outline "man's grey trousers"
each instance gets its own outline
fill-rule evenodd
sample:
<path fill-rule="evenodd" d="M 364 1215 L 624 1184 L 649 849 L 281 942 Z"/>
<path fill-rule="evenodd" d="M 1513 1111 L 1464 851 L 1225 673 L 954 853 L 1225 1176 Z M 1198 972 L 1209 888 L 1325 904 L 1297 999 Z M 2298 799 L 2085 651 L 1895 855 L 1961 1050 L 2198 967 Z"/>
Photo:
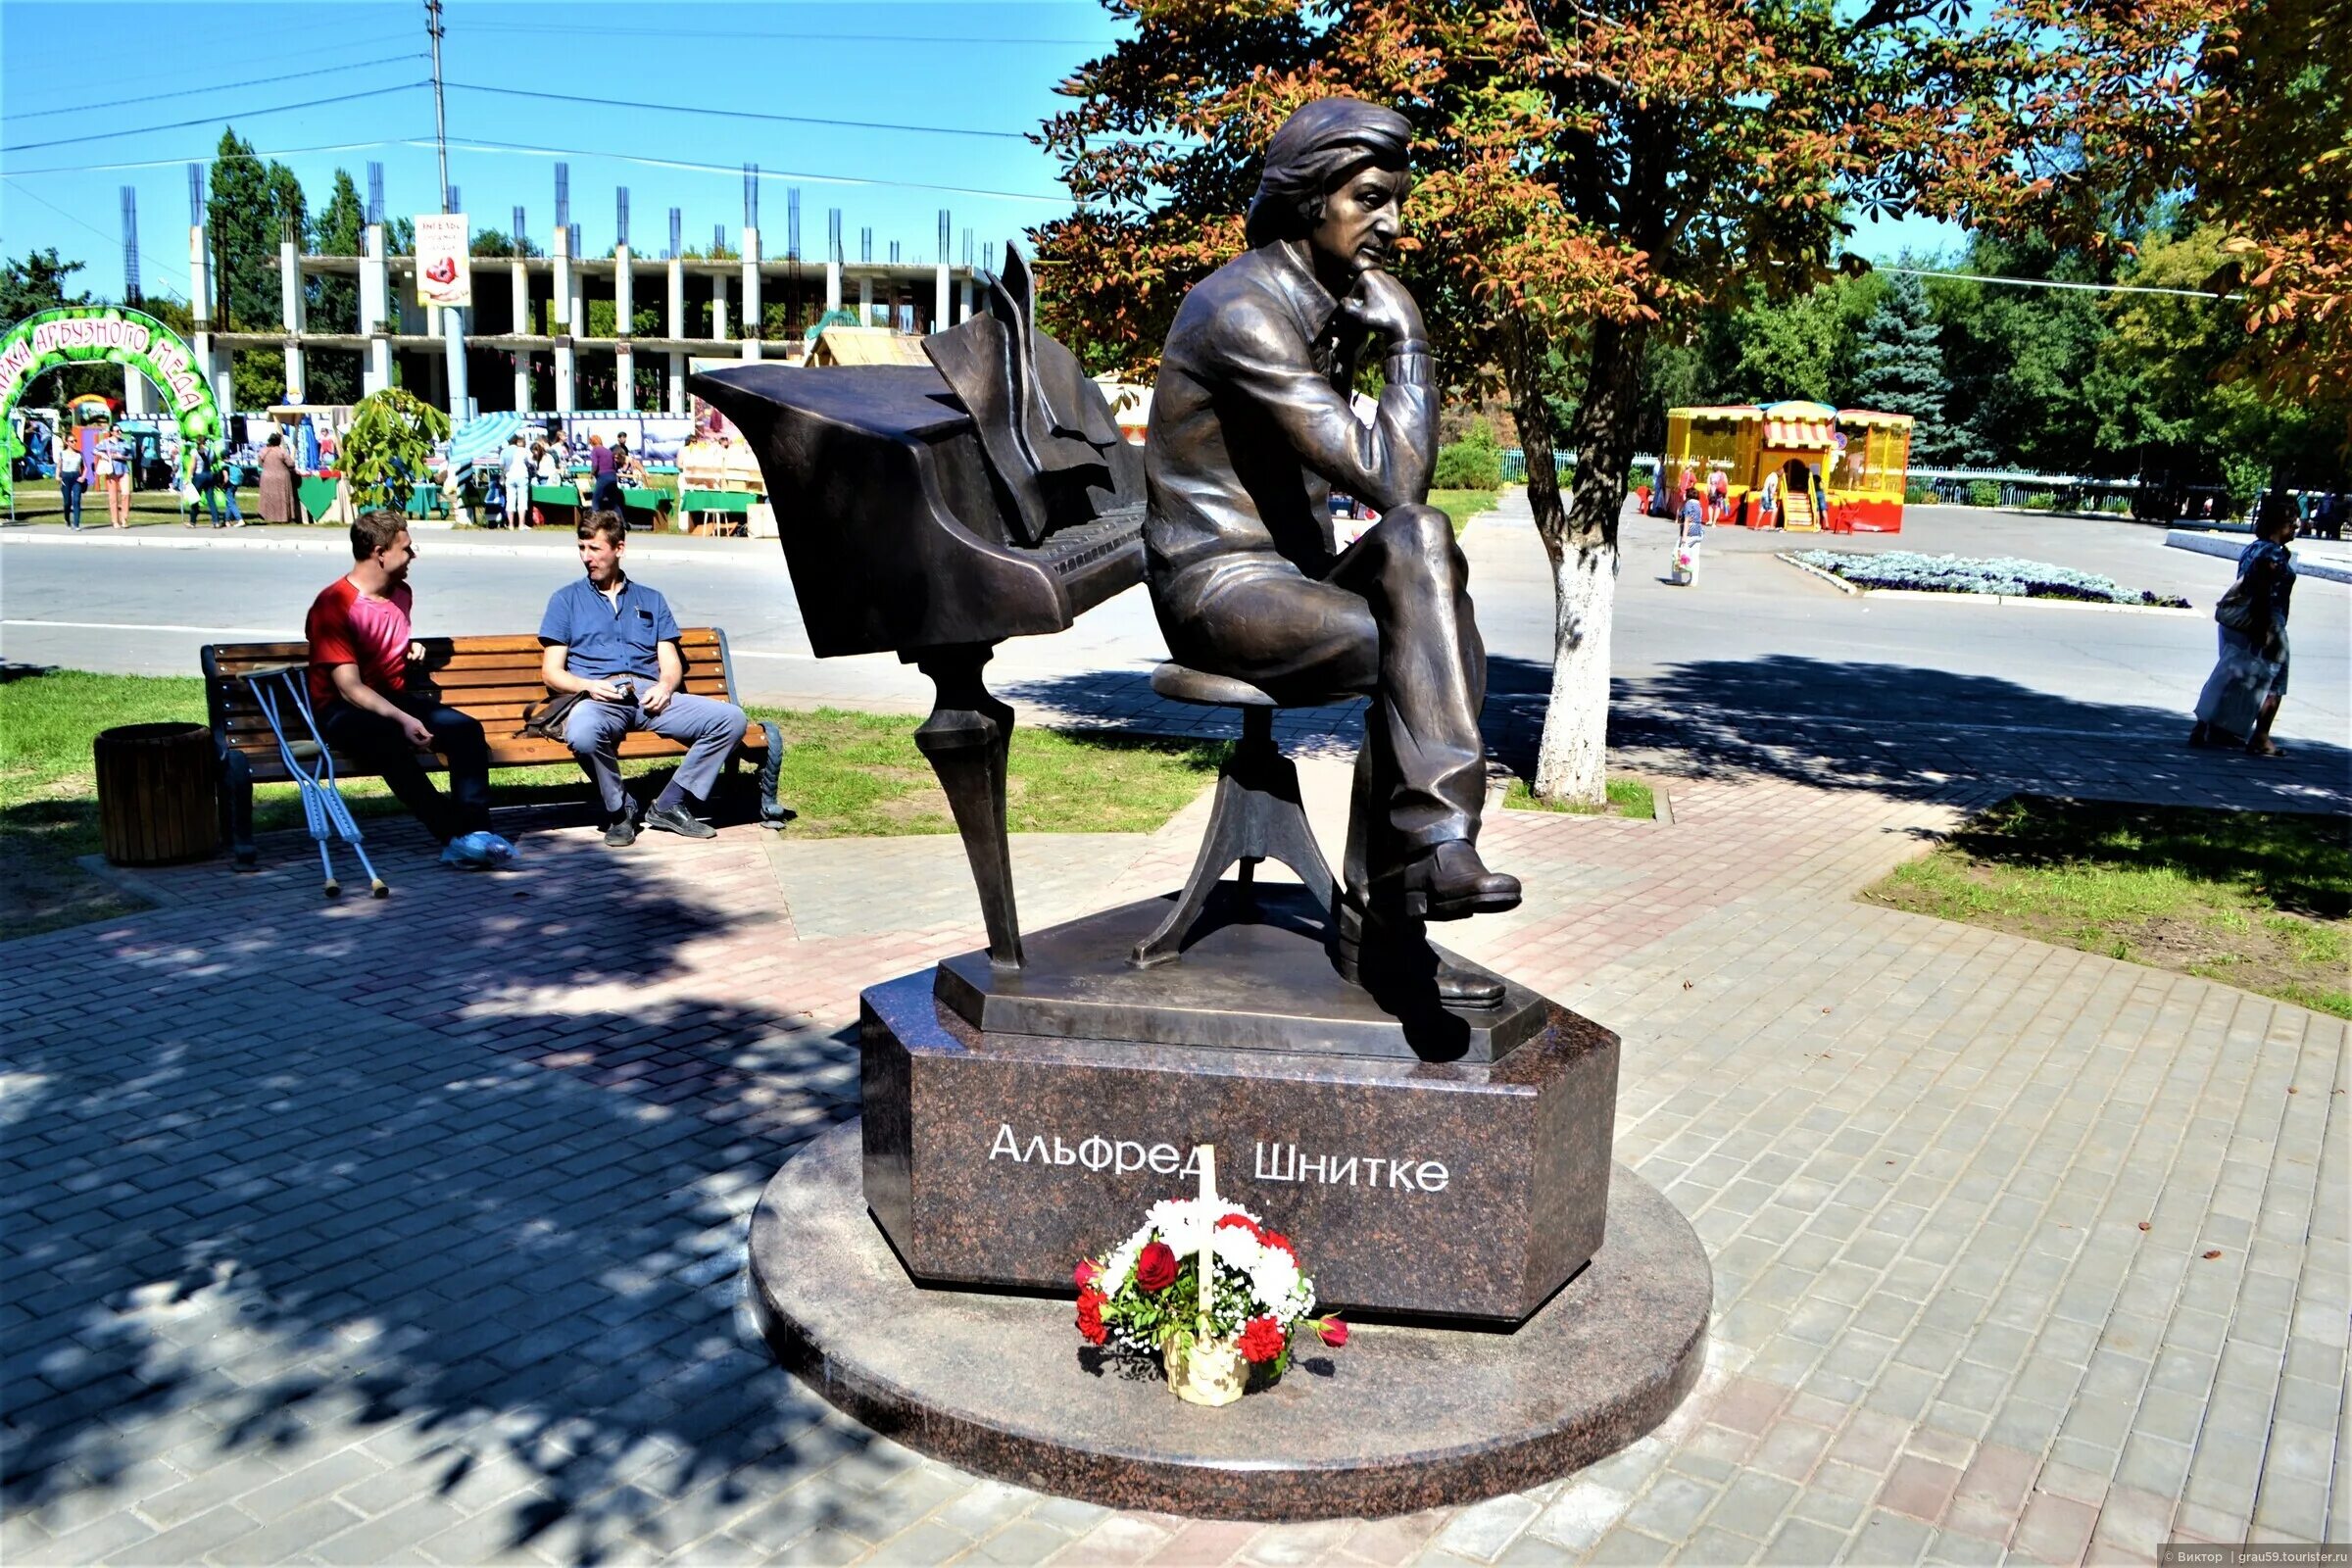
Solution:
<path fill-rule="evenodd" d="M 618 816 L 629 804 L 618 767 L 617 749 L 624 734 L 642 728 L 690 747 L 674 778 L 678 788 L 698 802 L 706 801 L 721 769 L 745 734 L 748 721 L 743 710 L 729 703 L 681 693 L 673 696 L 661 714 L 648 714 L 639 702 L 610 703 L 588 698 L 574 707 L 565 723 L 565 740 L 595 784 L 608 819 Z"/>

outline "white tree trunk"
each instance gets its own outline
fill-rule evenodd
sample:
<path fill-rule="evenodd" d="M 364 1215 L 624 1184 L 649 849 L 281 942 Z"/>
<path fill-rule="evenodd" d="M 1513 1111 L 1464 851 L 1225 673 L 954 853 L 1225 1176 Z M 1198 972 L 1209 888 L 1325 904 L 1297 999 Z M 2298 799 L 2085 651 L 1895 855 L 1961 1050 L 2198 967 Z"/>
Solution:
<path fill-rule="evenodd" d="M 1546 801 L 1599 805 L 1605 802 L 1606 730 L 1610 690 L 1610 657 L 1614 597 L 1619 559 L 1615 544 L 1582 548 L 1571 541 L 1555 570 L 1555 664 L 1549 703 L 1541 739 L 1533 793 Z"/>

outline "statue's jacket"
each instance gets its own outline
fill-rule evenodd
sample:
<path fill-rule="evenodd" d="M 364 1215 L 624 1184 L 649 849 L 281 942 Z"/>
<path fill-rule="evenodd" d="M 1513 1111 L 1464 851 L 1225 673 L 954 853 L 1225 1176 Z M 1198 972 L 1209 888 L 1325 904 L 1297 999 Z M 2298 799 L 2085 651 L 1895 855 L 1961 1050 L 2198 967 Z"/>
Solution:
<path fill-rule="evenodd" d="M 1243 254 L 1190 291 L 1166 339 L 1146 456 L 1148 573 L 1156 596 L 1187 568 L 1240 555 L 1280 555 L 1308 577 L 1322 577 L 1338 554 L 1328 503 L 1334 488 L 1385 510 L 1419 498 L 1434 452 L 1439 405 L 1436 387 L 1393 382 L 1383 390 L 1373 423 L 1358 419 L 1348 400 L 1365 337 L 1289 241 L 1275 241 Z"/>

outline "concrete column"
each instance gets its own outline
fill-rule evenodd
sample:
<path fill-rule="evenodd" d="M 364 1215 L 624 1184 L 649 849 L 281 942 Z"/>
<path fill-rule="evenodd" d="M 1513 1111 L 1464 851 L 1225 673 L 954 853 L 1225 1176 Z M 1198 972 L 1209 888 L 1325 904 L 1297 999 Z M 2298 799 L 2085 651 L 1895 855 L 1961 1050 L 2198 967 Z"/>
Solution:
<path fill-rule="evenodd" d="M 392 347 L 387 336 L 392 318 L 388 289 L 389 272 L 383 225 L 370 223 L 365 230 L 359 292 L 360 331 L 370 339 L 363 376 L 364 394 L 371 395 L 392 385 L 393 362 Z"/>
<path fill-rule="evenodd" d="M 300 264 L 300 248 L 292 238 L 282 238 L 279 247 L 281 317 L 288 337 L 283 347 L 286 382 L 291 402 L 307 401 L 307 384 L 303 349 L 298 340 L 307 327 L 307 303 Z"/>
<path fill-rule="evenodd" d="M 531 315 L 531 296 L 526 263 L 518 258 L 510 263 L 513 329 L 516 334 L 534 333 L 537 328 Z M 514 408 L 517 413 L 530 413 L 532 404 L 532 386 L 529 352 L 516 349 L 514 375 Z"/>
<path fill-rule="evenodd" d="M 870 326 L 874 324 L 873 318 L 872 279 L 868 276 L 858 279 L 858 324 L 862 326 Z"/>
<path fill-rule="evenodd" d="M 712 273 L 712 341 L 722 343 L 728 341 L 727 317 L 728 286 L 725 272 Z"/>
<path fill-rule="evenodd" d="M 953 324 L 952 307 L 953 301 L 951 271 L 949 265 L 943 261 L 935 267 L 935 306 L 932 324 L 933 332 L 945 331 Z"/>
<path fill-rule="evenodd" d="M 146 416 L 155 413 L 151 393 L 151 385 L 141 372 L 126 366 L 123 368 L 123 388 L 122 397 L 123 413 L 126 417 Z"/>
<path fill-rule="evenodd" d="M 674 340 L 686 337 L 686 304 L 685 271 L 683 261 L 672 258 L 666 265 L 667 299 L 666 306 L 667 336 Z M 667 412 L 675 417 L 686 415 L 686 356 L 681 352 L 673 351 L 668 354 Z"/>
<path fill-rule="evenodd" d="M 974 314 L 975 304 L 975 292 L 973 279 L 967 273 L 960 285 L 961 307 L 958 319 L 967 319 Z"/>
<path fill-rule="evenodd" d="M 837 258 L 828 258 L 826 266 L 825 308 L 828 313 L 841 310 L 842 297 L 842 274 L 841 264 Z"/>
<path fill-rule="evenodd" d="M 632 334 L 633 285 L 631 253 L 626 245 L 615 248 L 614 293 L 615 309 L 615 331 L 616 406 L 623 411 L 634 411 L 636 407 L 633 377 L 634 352 L 629 340 Z"/>
<path fill-rule="evenodd" d="M 555 234 L 552 252 L 554 264 L 554 352 L 556 413 L 570 414 L 576 407 L 575 360 L 572 339 L 576 326 L 576 280 L 568 248 L 568 232 L 560 226 Z"/>
<path fill-rule="evenodd" d="M 742 359 L 758 362 L 761 354 L 760 339 L 763 330 L 760 272 L 760 235 L 757 227 L 747 226 L 742 230 L 743 310 L 742 315 Z"/>

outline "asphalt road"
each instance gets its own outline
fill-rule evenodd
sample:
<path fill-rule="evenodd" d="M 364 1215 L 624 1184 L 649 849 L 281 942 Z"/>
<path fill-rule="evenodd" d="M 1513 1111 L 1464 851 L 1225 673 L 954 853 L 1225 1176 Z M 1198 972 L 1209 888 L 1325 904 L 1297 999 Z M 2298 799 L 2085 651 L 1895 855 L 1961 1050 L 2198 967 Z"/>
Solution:
<path fill-rule="evenodd" d="M 2233 577 L 2232 563 L 2164 547 L 2162 528 L 1955 508 L 1912 508 L 1902 536 L 1803 538 L 1711 530 L 1695 587 L 1662 582 L 1672 532 L 1664 521 L 1627 520 L 1613 657 L 1621 697 L 1773 713 L 1845 714 L 1898 722 L 1930 712 L 1939 720 L 2093 731 L 2165 725 L 2186 711 L 2214 657 L 2210 604 Z M 309 601 L 341 567 L 333 535 L 257 536 L 148 529 L 123 537 L 0 534 L 0 653 L 13 662 L 147 673 L 193 673 L 202 643 L 296 635 Z M 728 628 L 740 686 L 756 701 L 925 710 L 928 682 L 888 656 L 819 662 L 810 655 L 780 550 L 772 541 L 660 540 L 632 548 L 634 574 L 666 592 L 682 620 Z M 1773 558 L 1776 550 L 1803 547 L 2021 557 L 2104 572 L 2128 586 L 2186 595 L 2195 615 L 2114 613 L 2082 608 L 1848 598 Z M 424 533 L 414 576 L 421 634 L 532 630 L 548 594 L 578 568 L 564 539 Z M 1548 679 L 1552 609 L 1547 567 L 1531 524 L 1507 512 L 1479 521 L 1464 538 L 1499 698 L 1531 701 Z M 2352 588 L 2306 578 L 2295 595 L 2292 686 L 2278 732 L 2341 745 L 2352 739 Z M 1165 650 L 1139 590 L 1099 609 L 1062 636 L 1004 644 L 990 674 L 999 687 L 1101 672 L 1146 670 Z"/>

